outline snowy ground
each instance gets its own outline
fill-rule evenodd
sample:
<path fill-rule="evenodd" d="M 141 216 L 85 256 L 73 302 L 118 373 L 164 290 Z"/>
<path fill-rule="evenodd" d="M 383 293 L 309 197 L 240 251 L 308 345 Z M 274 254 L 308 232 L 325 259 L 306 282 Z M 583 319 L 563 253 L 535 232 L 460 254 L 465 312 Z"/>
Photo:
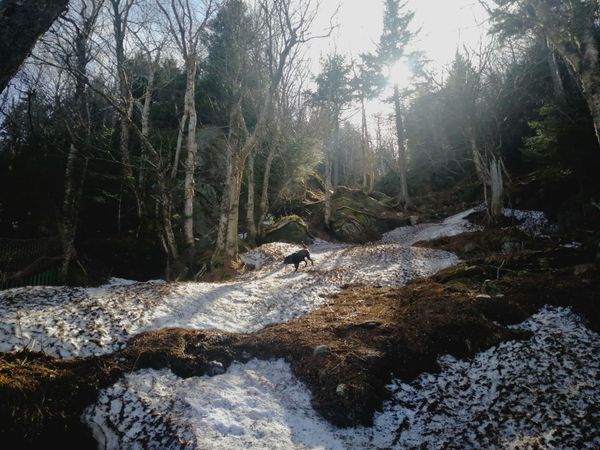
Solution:
<path fill-rule="evenodd" d="M 145 370 L 130 374 L 99 394 L 98 401 L 86 410 L 83 419 L 93 429 L 102 449 L 251 449 L 486 448 L 600 448 L 600 336 L 591 332 L 567 309 L 546 309 L 519 326 L 535 332 L 531 341 L 507 342 L 477 355 L 471 362 L 443 358 L 441 374 L 424 374 L 409 385 L 396 382 L 389 387 L 394 396 L 375 417 L 375 427 L 340 430 L 318 417 L 310 404 L 310 391 L 293 376 L 287 363 L 280 360 L 233 363 L 224 375 L 181 379 L 167 370 Z M 22 288 L 0 292 L 0 351 L 15 351 L 28 346 L 60 357 L 77 357 L 115 351 L 134 333 L 162 327 L 215 328 L 231 331 L 253 331 L 269 323 L 285 321 L 319 307 L 325 295 L 353 282 L 374 286 L 400 286 L 415 277 L 425 276 L 457 262 L 457 257 L 446 252 L 410 247 L 414 242 L 475 230 L 464 219 L 472 210 L 438 223 L 399 228 L 385 235 L 379 243 L 357 246 L 319 241 L 309 248 L 316 264 L 293 274 L 293 267 L 281 265 L 282 258 L 298 248 L 287 244 L 269 244 L 244 256 L 246 262 L 258 268 L 229 283 L 130 283 L 120 280 L 96 289 Z M 541 219 L 530 214 L 533 225 Z"/>
<path fill-rule="evenodd" d="M 600 336 L 590 331 L 575 314 L 564 308 L 546 308 L 519 326 L 534 333 L 533 339 L 521 342 L 509 341 L 479 354 L 472 361 L 462 361 L 447 357 L 441 359 L 442 371 L 438 374 L 424 374 L 410 384 L 396 382 L 389 386 L 394 396 L 375 417 L 374 427 L 340 430 L 314 414 L 310 402 L 311 395 L 307 388 L 293 377 L 287 362 L 251 360 L 248 364 L 234 363 L 224 375 L 180 379 L 167 370 L 146 370 L 130 375 L 100 393 L 99 401 L 84 413 L 84 420 L 92 425 L 98 439 L 106 448 L 251 449 L 434 449 L 599 448 L 600 441 Z"/>
<path fill-rule="evenodd" d="M 57 287 L 29 287 L 0 291 L 0 351 L 13 351 L 28 348 L 64 358 L 89 356 L 112 352 L 122 348 L 128 338 L 140 332 L 164 327 L 213 328 L 234 332 L 251 332 L 271 323 L 283 322 L 305 314 L 323 304 L 326 294 L 338 291 L 348 284 L 361 284 L 373 286 L 401 286 L 411 279 L 430 275 L 457 262 L 456 255 L 442 251 L 409 246 L 416 241 L 445 235 L 456 234 L 473 229 L 464 219 L 471 211 L 467 211 L 440 224 L 428 224 L 400 228 L 385 235 L 382 241 L 366 245 L 353 245 L 320 241 L 309 247 L 315 264 L 294 272 L 294 267 L 282 265 L 284 256 L 298 250 L 298 246 L 280 243 L 267 244 L 245 255 L 244 259 L 258 268 L 233 282 L 223 283 L 134 283 L 116 279 L 110 284 L 97 288 L 88 289 Z"/>

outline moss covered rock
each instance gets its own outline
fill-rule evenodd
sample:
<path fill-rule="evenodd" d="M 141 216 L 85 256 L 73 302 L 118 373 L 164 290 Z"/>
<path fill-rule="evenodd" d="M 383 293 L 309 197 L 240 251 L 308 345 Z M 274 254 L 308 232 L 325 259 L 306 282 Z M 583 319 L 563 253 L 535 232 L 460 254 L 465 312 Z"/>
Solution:
<path fill-rule="evenodd" d="M 339 186 L 331 201 L 331 215 L 330 226 L 337 239 L 345 242 L 362 243 L 380 239 L 383 233 L 395 228 L 409 224 L 409 219 L 387 206 L 385 201 L 380 201 L 359 190 L 355 190 Z"/>
<path fill-rule="evenodd" d="M 303 219 L 295 215 L 280 218 L 270 227 L 266 231 L 265 236 L 262 240 L 262 243 L 277 242 L 300 243 L 308 244 L 313 243 L 314 239 Z"/>

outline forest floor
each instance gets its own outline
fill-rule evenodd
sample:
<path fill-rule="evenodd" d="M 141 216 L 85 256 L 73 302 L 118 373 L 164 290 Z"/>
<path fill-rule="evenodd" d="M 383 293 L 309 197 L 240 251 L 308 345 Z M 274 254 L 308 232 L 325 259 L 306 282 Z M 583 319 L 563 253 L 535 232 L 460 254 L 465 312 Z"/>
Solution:
<path fill-rule="evenodd" d="M 316 264 L 296 271 L 280 262 L 296 248 L 288 244 L 266 244 L 243 256 L 251 270 L 228 283 L 130 283 L 120 279 L 99 288 L 20 288 L 0 292 L 0 425 L 0 433 L 32 447 L 68 440 L 84 448 L 133 448 L 343 448 L 597 448 L 600 444 L 600 280 L 596 241 L 573 242 L 542 235 L 548 228 L 542 214 L 507 211 L 507 219 L 494 227 L 484 227 L 481 213 L 470 210 L 441 222 L 400 228 L 387 233 L 381 241 L 361 246 L 318 241 L 309 249 Z"/>

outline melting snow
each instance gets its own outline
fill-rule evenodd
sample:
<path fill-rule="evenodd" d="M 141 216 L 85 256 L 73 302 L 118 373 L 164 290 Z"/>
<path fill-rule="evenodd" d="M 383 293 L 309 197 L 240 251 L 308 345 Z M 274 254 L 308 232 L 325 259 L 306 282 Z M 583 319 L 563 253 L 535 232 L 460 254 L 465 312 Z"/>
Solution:
<path fill-rule="evenodd" d="M 540 211 L 527 211 L 504 208 L 504 216 L 508 217 L 512 217 L 523 222 L 516 227 L 521 231 L 532 236 L 542 236 L 548 232 L 554 231 L 547 218 L 544 212 Z"/>
<path fill-rule="evenodd" d="M 600 336 L 590 331 L 574 313 L 564 308 L 546 308 L 518 327 L 535 333 L 532 339 L 520 342 L 508 341 L 479 354 L 471 361 L 461 361 L 447 356 L 440 359 L 442 370 L 439 374 L 424 374 L 408 385 L 396 379 L 389 387 L 393 397 L 376 416 L 373 428 L 338 429 L 316 415 L 310 404 L 310 391 L 292 375 L 288 364 L 281 360 L 234 363 L 224 375 L 180 379 L 167 370 L 146 370 L 127 376 L 116 384 L 100 393 L 99 401 L 84 413 L 84 420 L 92 426 L 103 448 L 216 449 L 393 449 L 422 448 L 432 449 L 529 448 L 599 448 L 600 438 Z"/>
<path fill-rule="evenodd" d="M 350 284 L 398 287 L 415 278 L 427 276 L 458 262 L 457 256 L 444 251 L 410 247 L 411 243 L 427 234 L 430 227 L 437 234 L 446 232 L 454 234 L 470 229 L 465 220 L 454 219 L 444 223 L 405 227 L 396 233 L 388 233 L 382 241 L 366 245 L 352 245 L 319 240 L 309 248 L 315 264 L 294 272 L 292 266 L 282 265 L 283 257 L 299 249 L 295 245 L 279 243 L 266 244 L 244 255 L 244 259 L 259 268 L 229 283 L 161 283 L 156 281 L 139 283 L 113 278 L 107 285 L 89 289 L 58 287 L 29 287 L 0 291 L 0 351 L 13 351 L 27 348 L 63 358 L 82 357 L 112 352 L 122 348 L 129 337 L 140 332 L 165 327 L 217 329 L 233 332 L 251 332 L 271 323 L 283 322 L 305 314 L 321 305 L 328 295 Z"/>
<path fill-rule="evenodd" d="M 169 371 L 144 370 L 123 377 L 118 383 L 100 392 L 97 403 L 87 409 L 83 417 L 97 437 L 100 448 L 213 449 L 245 449 L 486 448 L 600 448 L 600 337 L 587 329 L 569 309 L 546 308 L 519 326 L 535 333 L 530 341 L 504 343 L 477 355 L 472 361 L 459 361 L 446 356 L 440 359 L 443 369 L 440 374 L 424 374 L 409 385 L 396 380 L 389 386 L 392 396 L 371 428 L 338 429 L 316 415 L 310 404 L 310 391 L 292 375 L 288 364 L 281 360 L 233 363 L 224 375 L 180 379 Z M 298 249 L 295 245 L 270 243 L 242 256 L 245 262 L 257 269 L 230 283 L 137 283 L 115 278 L 103 287 L 88 289 L 57 287 L 27 287 L 0 292 L 0 351 L 15 351 L 26 347 L 64 358 L 102 354 L 120 349 L 129 337 L 140 332 L 161 327 L 218 328 L 229 331 L 250 331 L 305 314 L 323 303 L 325 295 L 353 283 L 375 286 L 401 286 L 414 277 L 426 276 L 459 261 L 454 254 L 410 246 L 416 242 L 478 229 L 464 219 L 475 210 L 469 210 L 439 223 L 404 227 L 386 233 L 380 242 L 360 246 L 320 241 L 309 247 L 315 264 L 294 273 L 291 267 L 280 264 L 284 256 Z M 507 210 L 507 214 L 524 220 L 523 231 L 541 234 L 547 225 L 543 215 Z"/>

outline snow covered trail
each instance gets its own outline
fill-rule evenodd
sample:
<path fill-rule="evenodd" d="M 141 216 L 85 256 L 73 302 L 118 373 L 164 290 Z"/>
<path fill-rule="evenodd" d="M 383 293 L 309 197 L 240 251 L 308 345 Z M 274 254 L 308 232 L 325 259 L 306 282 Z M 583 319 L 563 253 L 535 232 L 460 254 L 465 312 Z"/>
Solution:
<path fill-rule="evenodd" d="M 108 389 L 101 391 L 98 402 L 84 413 L 84 419 L 93 429 L 101 448 L 190 449 L 237 450 L 246 449 L 480 449 L 553 448 L 592 449 L 600 445 L 600 336 L 590 331 L 574 313 L 564 308 L 546 308 L 516 328 L 531 330 L 535 334 L 531 340 L 505 342 L 477 355 L 468 362 L 447 357 L 441 358 L 442 371 L 438 374 L 423 374 L 410 385 L 395 381 L 390 387 L 393 397 L 376 416 L 373 428 L 338 429 L 316 415 L 310 404 L 311 395 L 307 388 L 292 375 L 289 365 L 282 360 L 233 363 L 224 375 L 180 379 L 167 370 L 145 370 L 127 376 Z"/>
<path fill-rule="evenodd" d="M 600 336 L 588 330 L 576 315 L 564 308 L 546 308 L 517 327 L 533 331 L 534 337 L 529 341 L 503 343 L 464 362 L 443 356 L 440 374 L 424 374 L 409 385 L 396 380 L 389 386 L 392 397 L 375 416 L 373 428 L 338 429 L 318 416 L 310 404 L 311 392 L 295 377 L 284 360 L 234 362 L 223 375 L 181 379 L 168 370 L 144 370 L 129 374 L 110 387 L 99 392 L 98 401 L 86 409 L 82 418 L 91 428 L 101 448 L 112 449 L 357 449 L 400 449 L 559 448 L 588 449 L 600 448 Z M 393 230 L 376 243 L 360 246 L 319 241 L 309 248 L 316 264 L 294 274 L 292 266 L 282 266 L 282 258 L 298 247 L 280 243 L 268 244 L 243 256 L 245 261 L 257 268 L 230 283 L 129 283 L 119 280 L 96 289 L 22 288 L 0 292 L 0 351 L 13 351 L 29 346 L 56 356 L 76 357 L 109 352 L 120 348 L 132 334 L 161 327 L 218 328 L 230 331 L 252 331 L 270 323 L 281 322 L 306 313 L 322 304 L 325 295 L 353 283 L 375 286 L 401 286 L 414 277 L 425 276 L 459 261 L 456 256 L 446 252 L 410 246 L 417 241 L 458 234 L 476 229 L 465 221 L 472 209 L 438 224 L 425 224 Z"/>
<path fill-rule="evenodd" d="M 222 283 L 128 283 L 120 280 L 98 288 L 34 287 L 18 288 L 0 292 L 0 351 L 14 351 L 27 348 L 64 358 L 106 354 L 120 349 L 131 336 L 144 331 L 166 327 L 217 329 L 234 332 L 251 332 L 271 323 L 283 322 L 310 312 L 325 301 L 326 294 L 338 291 L 344 286 L 352 284 L 398 287 L 415 278 L 427 276 L 456 263 L 459 258 L 448 252 L 410 246 L 416 241 L 460 233 L 474 229 L 464 218 L 474 210 L 468 210 L 439 224 L 424 224 L 413 227 L 403 227 L 386 234 L 380 242 L 364 245 L 353 245 L 320 241 L 309 247 L 315 264 L 293 273 L 293 266 L 284 266 L 281 262 L 285 255 L 297 250 L 298 246 L 279 243 L 267 244 L 243 256 L 244 260 L 258 268 L 232 282 Z"/>

